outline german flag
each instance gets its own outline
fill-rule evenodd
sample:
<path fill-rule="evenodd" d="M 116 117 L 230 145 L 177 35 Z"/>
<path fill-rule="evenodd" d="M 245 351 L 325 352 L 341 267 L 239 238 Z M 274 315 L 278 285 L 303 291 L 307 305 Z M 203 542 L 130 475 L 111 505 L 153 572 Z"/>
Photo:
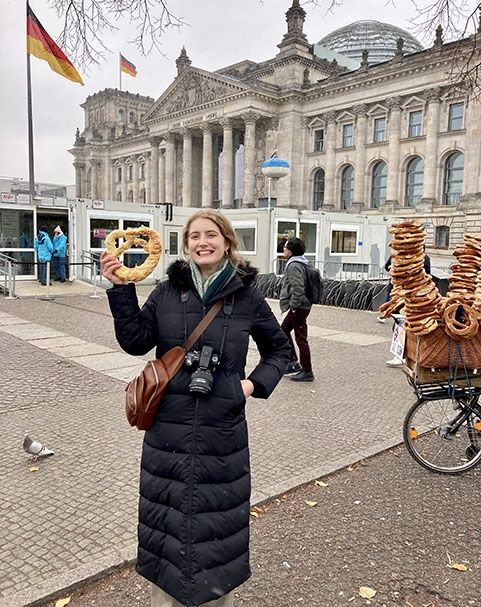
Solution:
<path fill-rule="evenodd" d="M 121 54 L 120 55 L 120 67 L 121 71 L 133 77 L 136 77 L 137 73 L 137 71 L 135 65 L 129 61 Z"/>
<path fill-rule="evenodd" d="M 45 30 L 27 3 L 27 52 L 36 57 L 47 61 L 52 70 L 72 81 L 84 84 L 81 77 L 73 65 L 62 51 Z"/>

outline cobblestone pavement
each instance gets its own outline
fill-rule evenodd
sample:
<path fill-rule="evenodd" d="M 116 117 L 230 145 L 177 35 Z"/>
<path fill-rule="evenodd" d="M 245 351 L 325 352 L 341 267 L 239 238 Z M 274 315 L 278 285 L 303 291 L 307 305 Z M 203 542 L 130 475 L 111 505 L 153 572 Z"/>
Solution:
<path fill-rule="evenodd" d="M 0 300 L 0 346 L 7 355 L 2 357 L 0 420 L 1 453 L 0 458 L 5 490 L 0 494 L 0 606 L 19 607 L 135 556 L 135 541 L 138 469 L 142 435 L 128 426 L 123 415 L 124 383 L 139 366 L 139 361 L 118 351 L 106 299 L 73 296 L 46 301 L 36 299 Z M 315 383 L 299 385 L 284 379 L 270 401 L 249 400 L 248 406 L 253 482 L 253 503 L 260 501 L 394 445 L 401 440 L 401 421 L 413 397 L 400 370 L 385 368 L 384 361 L 389 356 L 390 326 L 377 324 L 372 313 L 316 306 L 310 317 Z M 20 448 L 26 431 L 56 451 L 56 455 L 33 466 Z M 256 353 L 252 350 L 248 361 L 253 365 Z M 149 290 L 139 289 L 142 300 Z"/>

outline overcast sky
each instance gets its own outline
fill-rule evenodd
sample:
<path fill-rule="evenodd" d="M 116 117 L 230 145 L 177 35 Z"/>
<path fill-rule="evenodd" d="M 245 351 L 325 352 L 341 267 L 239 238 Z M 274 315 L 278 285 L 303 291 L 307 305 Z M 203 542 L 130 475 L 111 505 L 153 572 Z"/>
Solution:
<path fill-rule="evenodd" d="M 52 71 L 47 62 L 31 57 L 35 151 L 35 181 L 69 184 L 74 182 L 72 157 L 67 151 L 73 144 L 76 127 L 83 131 L 83 111 L 79 106 L 87 96 L 105 88 L 114 88 L 119 86 L 118 51 L 136 65 L 138 74 L 136 78 L 122 74 L 122 89 L 158 98 L 172 81 L 176 74 L 175 60 L 184 44 L 194 66 L 211 71 L 245 59 L 260 61 L 275 57 L 277 46 L 286 31 L 285 13 L 293 0 L 169 0 L 169 7 L 176 16 L 182 17 L 190 24 L 179 31 L 172 31 L 163 37 L 163 58 L 156 50 L 147 57 L 141 56 L 134 45 L 127 43 L 133 36 L 127 25 L 119 22 L 119 32 L 110 41 L 111 54 L 101 67 L 93 67 L 89 74 L 81 73 L 86 86 L 71 82 Z M 1 27 L 0 46 L 0 176 L 28 178 L 26 87 L 26 63 L 25 2 L 21 0 L 0 0 Z M 314 43 L 331 31 L 359 19 L 374 19 L 390 23 L 412 31 L 409 21 L 414 15 L 414 10 L 409 0 L 344 0 L 344 5 L 326 15 L 329 0 L 319 0 L 319 6 L 306 5 L 305 32 L 310 42 Z M 30 0 L 30 6 L 52 38 L 57 39 L 61 24 L 46 0 Z"/>

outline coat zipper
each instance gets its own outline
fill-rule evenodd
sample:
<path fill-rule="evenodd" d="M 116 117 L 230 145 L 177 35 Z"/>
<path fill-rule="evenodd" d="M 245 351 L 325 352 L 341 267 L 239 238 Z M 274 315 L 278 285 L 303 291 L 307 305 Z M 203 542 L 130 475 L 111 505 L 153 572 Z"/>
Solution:
<path fill-rule="evenodd" d="M 186 542 L 187 553 L 186 556 L 187 561 L 186 566 L 187 596 L 187 605 L 190 605 L 191 591 L 192 541 L 192 516 L 193 490 L 194 470 L 197 435 L 197 419 L 199 400 L 196 398 L 195 405 L 193 425 L 192 448 L 191 446 L 190 460 L 188 496 L 187 517 Z"/>

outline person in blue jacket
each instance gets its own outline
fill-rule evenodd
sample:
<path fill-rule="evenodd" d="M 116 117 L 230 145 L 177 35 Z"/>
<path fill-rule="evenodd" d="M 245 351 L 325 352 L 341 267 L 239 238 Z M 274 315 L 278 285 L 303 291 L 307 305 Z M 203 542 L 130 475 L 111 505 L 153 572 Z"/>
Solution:
<path fill-rule="evenodd" d="M 53 245 L 45 226 L 41 226 L 37 235 L 34 240 L 34 250 L 36 251 L 39 264 L 38 274 L 40 283 L 45 286 L 47 278 L 46 273 L 46 263 L 52 260 Z"/>
<path fill-rule="evenodd" d="M 60 226 L 58 225 L 54 230 L 54 235 L 52 243 L 53 245 L 53 259 L 56 278 L 55 280 L 65 283 L 66 269 L 67 239 Z"/>

